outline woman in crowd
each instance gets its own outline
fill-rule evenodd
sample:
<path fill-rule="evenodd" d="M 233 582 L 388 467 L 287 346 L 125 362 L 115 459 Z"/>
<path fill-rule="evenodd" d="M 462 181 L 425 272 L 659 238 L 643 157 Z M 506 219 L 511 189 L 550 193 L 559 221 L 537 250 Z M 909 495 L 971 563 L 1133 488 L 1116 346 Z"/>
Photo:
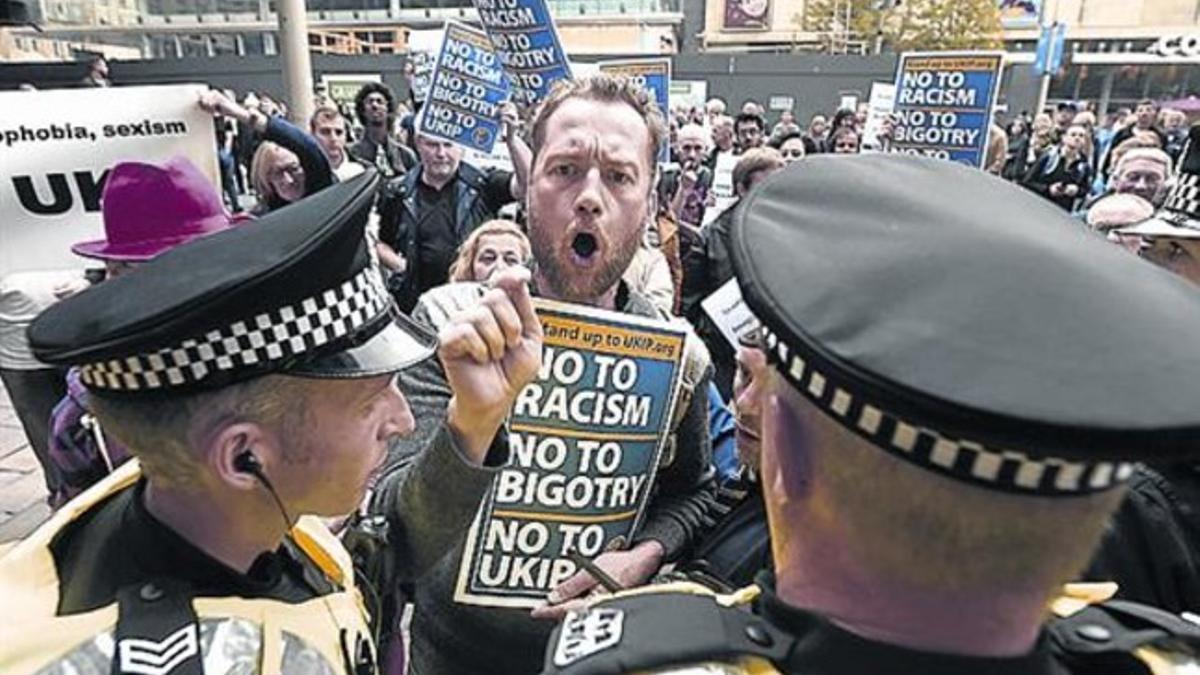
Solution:
<path fill-rule="evenodd" d="M 495 218 L 482 224 L 470 234 L 460 247 L 458 253 L 449 270 L 450 282 L 486 281 L 495 274 L 507 268 L 527 264 L 531 258 L 530 241 L 515 222 Z"/>
<path fill-rule="evenodd" d="M 1006 162 L 1001 175 L 1006 179 L 1018 182 L 1024 175 L 1027 169 L 1027 163 L 1031 138 L 1030 130 L 1025 118 L 1019 116 L 1011 121 L 1006 130 L 1008 138 Z"/>
<path fill-rule="evenodd" d="M 1081 126 L 1085 128 L 1087 132 L 1087 141 L 1084 145 L 1083 150 L 1084 154 L 1092 166 L 1096 166 L 1096 149 L 1095 132 L 1097 120 L 1095 114 L 1087 110 L 1077 113 L 1071 124 Z"/>
<path fill-rule="evenodd" d="M 1049 115 L 1042 113 L 1035 117 L 1029 133 L 1029 141 L 1026 147 L 1024 160 L 1020 174 L 1014 175 L 1014 180 L 1018 182 L 1022 181 L 1028 172 L 1030 166 L 1037 162 L 1044 154 L 1054 146 L 1054 128 L 1052 120 Z"/>
<path fill-rule="evenodd" d="M 857 154 L 860 150 L 860 137 L 854 126 L 842 126 L 835 129 L 831 134 L 829 143 L 832 154 Z"/>
<path fill-rule="evenodd" d="M 783 157 L 785 162 L 789 164 L 799 160 L 811 153 L 815 152 L 815 148 L 810 147 L 811 142 L 799 131 L 796 131 L 787 133 L 772 141 L 771 146 L 777 149 Z"/>
<path fill-rule="evenodd" d="M 834 115 L 830 129 L 831 135 L 841 128 L 846 128 L 857 129 L 857 118 L 854 110 L 846 109 L 840 109 Z"/>
<path fill-rule="evenodd" d="M 1058 147 L 1045 153 L 1029 170 L 1022 183 L 1027 188 L 1039 194 L 1070 212 L 1086 197 L 1091 182 L 1092 168 L 1086 157 L 1084 146 L 1091 142 L 1086 127 L 1072 124 L 1065 132 Z"/>
<path fill-rule="evenodd" d="M 255 152 L 251 164 L 251 180 L 258 197 L 258 203 L 254 210 L 255 215 L 261 215 L 287 205 L 333 184 L 334 178 L 332 168 L 316 140 L 311 136 L 278 116 L 270 116 L 258 111 L 246 109 L 220 92 L 210 91 L 203 95 L 200 104 L 203 109 L 241 122 L 260 134 L 264 139 Z"/>

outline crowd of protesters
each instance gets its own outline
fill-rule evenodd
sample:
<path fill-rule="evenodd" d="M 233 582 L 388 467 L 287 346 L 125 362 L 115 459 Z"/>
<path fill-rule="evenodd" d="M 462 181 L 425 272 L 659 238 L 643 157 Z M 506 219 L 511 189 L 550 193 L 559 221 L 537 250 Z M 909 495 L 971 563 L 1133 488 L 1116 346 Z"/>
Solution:
<path fill-rule="evenodd" d="M 304 127 L 287 122 L 285 106 L 264 95 L 209 91 L 196 104 L 217 117 L 222 198 L 184 160 L 161 168 L 115 169 L 104 202 L 106 242 L 76 246 L 78 254 L 103 261 L 110 279 L 188 240 L 211 234 L 187 226 L 205 221 L 215 232 L 279 216 L 297 202 L 311 203 L 364 173 L 379 175 L 366 232 L 389 293 L 405 316 L 443 337 L 475 327 L 478 343 L 464 346 L 457 360 L 483 362 L 514 348 L 510 331 L 520 331 L 514 278 L 533 279 L 531 293 L 658 319 L 684 318 L 699 338 L 671 424 L 672 461 L 658 472 L 646 517 L 626 550 L 604 552 L 594 562 L 624 587 L 643 586 L 672 566 L 679 577 L 697 574 L 738 588 L 771 566 L 771 537 L 757 476 L 766 357 L 757 334 L 731 345 L 701 302 L 737 276 L 730 246 L 735 221 L 758 186 L 811 156 L 865 154 L 866 106 L 800 121 L 791 110 L 771 116 L 754 100 L 732 111 L 722 99 L 659 116 L 634 88 L 599 77 L 558 89 L 536 114 L 507 104 L 500 110 L 508 168 L 480 168 L 466 161 L 461 146 L 413 132 L 413 109 L 384 84 L 366 84 L 351 105 L 317 95 L 315 112 Z M 1184 158 L 1189 128 L 1184 114 L 1144 101 L 1099 120 L 1087 104 L 1061 103 L 1051 112 L 1016 115 L 993 131 L 985 170 L 1036 193 L 1116 245 L 1200 284 L 1200 233 L 1136 229 L 1163 207 Z M 534 613 L 457 603 L 453 587 L 466 543 L 463 532 L 442 533 L 436 556 L 408 550 L 415 570 L 389 576 L 371 603 L 379 621 L 381 660 L 391 672 L 402 672 L 405 654 L 414 673 L 537 672 L 554 622 L 597 585 L 594 577 L 571 577 Z M 410 434 L 389 444 L 383 477 L 368 509 L 394 519 L 396 504 L 412 509 L 414 471 L 442 472 L 444 496 L 467 515 L 505 452 L 494 441 L 507 407 L 482 398 L 492 380 L 444 355 L 403 371 L 397 380 L 416 421 Z M 1139 469 L 1135 491 L 1093 565 L 1094 578 L 1127 580 L 1124 597 L 1179 610 L 1200 607 L 1200 474 L 1193 463 Z M 131 454 L 124 443 L 100 429 L 76 369 L 60 384 L 68 393 L 51 412 L 24 388 L 9 391 L 22 413 L 44 414 L 47 447 L 39 452 L 56 509 L 118 467 Z M 122 215 L 133 201 L 172 199 L 204 205 L 173 232 L 137 239 Z M 595 179 L 592 164 L 568 143 L 574 130 L 591 123 L 620 156 L 618 167 Z M 646 129 L 647 138 L 669 144 L 669 160 L 654 170 L 656 145 L 645 157 L 606 116 Z M 162 171 L 175 192 L 148 194 L 137 186 Z M 400 635 L 402 608 L 414 604 L 410 645 Z M 44 300 L 38 310 L 78 291 L 72 287 Z M 471 465 L 447 468 L 456 456 Z M 886 151 L 888 123 L 878 145 Z"/>

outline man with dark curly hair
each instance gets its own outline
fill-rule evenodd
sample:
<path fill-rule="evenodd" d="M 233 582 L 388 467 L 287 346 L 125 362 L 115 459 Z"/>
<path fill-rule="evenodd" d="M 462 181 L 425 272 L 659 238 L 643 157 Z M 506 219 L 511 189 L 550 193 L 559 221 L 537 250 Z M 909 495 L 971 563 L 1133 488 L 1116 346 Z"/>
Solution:
<path fill-rule="evenodd" d="M 350 156 L 367 165 L 376 167 L 387 178 L 403 175 L 418 162 L 415 153 L 395 140 L 391 135 L 396 109 L 396 99 L 390 88 L 383 83 L 368 83 L 360 89 L 355 98 L 355 115 L 364 129 L 362 138 L 349 147 Z"/>

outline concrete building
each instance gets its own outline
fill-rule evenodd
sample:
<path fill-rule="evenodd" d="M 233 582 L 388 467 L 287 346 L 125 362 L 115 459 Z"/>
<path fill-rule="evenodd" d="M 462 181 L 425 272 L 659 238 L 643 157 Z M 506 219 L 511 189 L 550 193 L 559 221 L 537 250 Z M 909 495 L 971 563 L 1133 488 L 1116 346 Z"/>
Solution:
<path fill-rule="evenodd" d="M 1013 111 L 1033 110 L 1040 86 L 1032 69 L 1040 25 L 1060 22 L 1067 26 L 1065 66 L 1049 84 L 1049 102 L 1086 99 L 1097 102 L 1101 112 L 1130 104 L 1141 98 L 1176 99 L 1200 93 L 1200 0 L 996 0 L 1003 16 L 1003 41 L 1007 55 L 1001 100 Z M 684 72 L 697 55 L 729 55 L 816 52 L 870 54 L 876 49 L 874 34 L 818 34 L 802 30 L 805 14 L 814 0 L 547 0 L 568 53 L 583 58 L 616 55 L 676 54 L 676 72 Z M 277 25 L 271 0 L 35 0 L 43 4 L 43 34 L 27 30 L 0 30 L 0 59 L 65 60 L 84 52 L 102 51 L 121 58 L 175 58 L 277 54 Z M 325 54 L 404 54 L 412 31 L 440 29 L 445 20 L 472 22 L 476 15 L 470 0 L 308 0 L 311 50 Z M 842 0 L 821 0 L 827 6 L 842 7 Z M 856 84 L 850 94 L 865 95 Z"/>
<path fill-rule="evenodd" d="M 1041 24 L 1065 23 L 1067 56 L 1063 70 L 1052 79 L 1049 95 L 1050 101 L 1087 99 L 1099 102 L 1101 111 L 1132 103 L 1141 98 L 1171 99 L 1200 94 L 1200 0 L 996 0 L 1002 12 L 1003 39 L 1010 69 L 1005 89 L 1037 90 L 1028 68 L 1020 68 L 1033 63 Z M 704 25 L 698 40 L 701 51 L 805 51 L 829 46 L 831 36 L 803 31 L 806 0 L 703 0 Z M 874 48 L 874 35 L 844 34 L 831 40 L 846 53 L 867 53 Z M 833 6 L 850 8 L 852 3 L 835 0 Z M 1028 97 L 1018 96 L 1027 107 Z"/>
<path fill-rule="evenodd" d="M 144 58 L 179 58 L 220 54 L 267 55 L 276 54 L 276 19 L 272 2 L 264 0 L 38 0 L 52 6 L 44 15 L 41 35 L 25 29 L 3 30 L 16 38 L 37 37 L 77 43 L 101 43 L 138 46 Z M 406 50 L 406 31 L 441 27 L 446 19 L 473 22 L 477 14 L 468 0 L 308 0 L 311 48 L 318 53 L 398 53 Z M 575 54 L 676 53 L 684 17 L 679 0 L 547 0 L 567 50 Z"/>
<path fill-rule="evenodd" d="M 1100 112 L 1131 105 L 1141 98 L 1168 100 L 1200 95 L 1200 0 L 1044 0 L 1040 15 L 1043 23 L 1061 22 L 1066 25 L 1066 60 L 1064 69 L 1051 81 L 1049 100 L 1096 100 Z M 1011 63 L 1032 63 L 1038 34 L 1037 24 L 1028 22 L 1006 29 L 1005 39 Z"/>

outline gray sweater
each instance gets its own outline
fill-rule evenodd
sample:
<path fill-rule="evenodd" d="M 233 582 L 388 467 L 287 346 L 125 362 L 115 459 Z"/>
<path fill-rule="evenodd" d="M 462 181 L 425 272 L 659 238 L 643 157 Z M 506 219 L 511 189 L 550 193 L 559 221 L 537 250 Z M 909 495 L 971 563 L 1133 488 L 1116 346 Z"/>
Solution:
<path fill-rule="evenodd" d="M 481 607 L 453 602 L 453 594 L 468 529 L 465 522 L 450 553 L 439 561 L 415 584 L 410 669 L 417 675 L 489 673 L 535 673 L 541 670 L 544 650 L 554 623 L 531 619 L 528 610 Z M 664 465 L 656 477 L 644 521 L 632 539 L 634 544 L 651 538 L 663 544 L 668 562 L 679 556 L 706 522 L 715 487 L 707 420 L 705 389 L 709 378 L 706 355 L 690 359 L 684 370 L 685 391 L 673 416 L 674 432 L 664 451 Z M 402 373 L 400 383 L 416 420 L 416 432 L 395 446 L 388 462 L 392 469 L 381 482 L 380 495 L 383 504 L 391 504 L 402 494 L 402 509 L 410 507 L 414 491 L 406 487 L 412 472 L 429 456 L 446 456 L 451 439 L 445 427 L 445 412 L 451 395 L 440 362 L 433 359 Z M 436 329 L 445 322 L 451 311 L 480 297 L 477 284 L 454 284 L 431 290 L 413 312 L 413 318 Z M 482 470 L 468 481 L 448 480 L 441 487 L 439 503 L 478 504 L 487 487 L 473 480 L 487 474 Z M 663 318 L 648 300 L 626 290 L 623 284 L 618 295 L 618 307 L 630 314 Z M 507 462 L 507 444 L 496 442 L 485 464 L 493 466 Z M 688 391 L 700 391 L 701 395 L 689 396 Z M 688 342 L 699 341 L 691 334 Z"/>

